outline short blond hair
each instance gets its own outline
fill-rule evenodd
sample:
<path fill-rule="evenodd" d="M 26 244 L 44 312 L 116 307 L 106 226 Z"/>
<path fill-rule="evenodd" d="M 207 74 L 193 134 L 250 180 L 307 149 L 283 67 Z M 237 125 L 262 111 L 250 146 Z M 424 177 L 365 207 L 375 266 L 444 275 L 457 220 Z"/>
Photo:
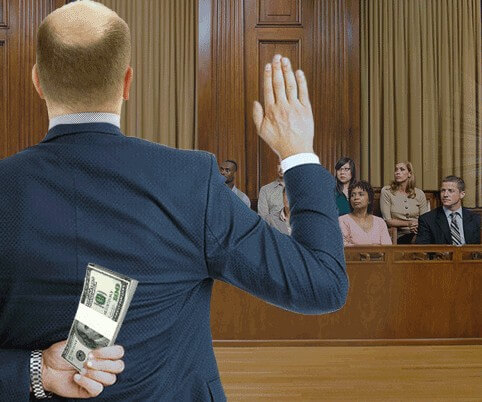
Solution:
<path fill-rule="evenodd" d="M 117 99 L 122 93 L 124 75 L 129 64 L 131 48 L 129 28 L 126 23 L 111 10 L 97 3 L 86 1 L 82 1 L 69 4 L 46 17 L 39 27 L 37 41 L 37 69 L 41 88 L 47 99 L 59 105 L 71 106 L 88 105 L 103 105 Z M 83 11 L 94 12 L 93 7 L 105 12 L 109 16 L 99 23 L 92 23 L 90 27 L 88 15 L 82 16 Z M 89 40 L 81 41 L 86 32 L 93 32 Z M 53 15 L 65 8 L 62 15 Z M 80 26 L 84 32 L 77 32 Z M 68 26 L 72 23 L 72 29 Z M 71 40 L 75 37 L 80 39 Z"/>

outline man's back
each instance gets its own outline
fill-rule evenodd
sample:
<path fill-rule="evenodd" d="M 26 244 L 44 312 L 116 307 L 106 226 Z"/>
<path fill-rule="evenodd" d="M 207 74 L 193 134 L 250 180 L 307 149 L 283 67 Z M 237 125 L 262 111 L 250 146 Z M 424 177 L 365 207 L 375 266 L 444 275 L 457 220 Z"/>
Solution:
<path fill-rule="evenodd" d="M 108 123 L 55 126 L 42 143 L 0 162 L 1 210 L 0 256 L 0 350 L 28 351 L 47 347 L 54 342 L 66 339 L 79 300 L 87 262 L 93 262 L 137 279 L 139 286 L 117 340 L 126 350 L 126 368 L 114 386 L 105 388 L 101 400 L 136 400 L 149 401 L 172 400 L 223 400 L 224 396 L 212 348 L 209 314 L 209 306 L 213 278 L 222 279 L 284 308 L 305 313 L 317 313 L 336 310 L 344 304 L 347 286 L 342 248 L 331 246 L 341 237 L 336 226 L 303 231 L 313 210 L 320 209 L 320 221 L 337 219 L 334 203 L 326 208 L 321 187 L 330 182 L 331 176 L 320 165 L 307 165 L 291 169 L 286 176 L 294 196 L 307 196 L 294 207 L 299 216 L 299 241 L 314 250 L 303 249 L 300 244 L 270 228 L 226 187 L 212 155 L 204 152 L 177 150 L 122 135 L 117 127 Z"/>

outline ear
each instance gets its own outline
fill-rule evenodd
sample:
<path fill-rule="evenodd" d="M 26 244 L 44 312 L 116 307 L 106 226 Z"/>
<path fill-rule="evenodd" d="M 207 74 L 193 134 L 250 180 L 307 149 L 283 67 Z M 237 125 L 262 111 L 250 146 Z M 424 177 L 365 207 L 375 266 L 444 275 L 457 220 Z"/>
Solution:
<path fill-rule="evenodd" d="M 460 194 L 460 199 L 463 199 L 465 196 L 465 191 L 461 191 Z"/>
<path fill-rule="evenodd" d="M 126 71 L 124 79 L 123 98 L 124 100 L 128 100 L 129 98 L 129 94 L 130 88 L 133 78 L 133 70 L 130 65 L 128 67 Z"/>
<path fill-rule="evenodd" d="M 37 67 L 35 63 L 32 69 L 32 81 L 35 88 L 41 99 L 45 99 L 44 96 L 41 86 L 39 81 Z"/>

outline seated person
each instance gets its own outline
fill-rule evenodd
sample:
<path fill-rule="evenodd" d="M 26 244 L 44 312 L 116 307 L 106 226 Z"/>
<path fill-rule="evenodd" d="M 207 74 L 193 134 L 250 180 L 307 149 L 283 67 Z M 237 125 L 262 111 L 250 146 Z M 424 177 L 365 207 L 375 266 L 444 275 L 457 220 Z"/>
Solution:
<path fill-rule="evenodd" d="M 238 169 L 238 166 L 235 160 L 226 160 L 220 164 L 220 172 L 226 179 L 225 183 L 243 202 L 245 204 L 250 208 L 251 202 L 248 196 L 236 187 L 234 183 L 235 183 L 236 173 Z"/>
<path fill-rule="evenodd" d="M 337 162 L 335 166 L 335 177 L 336 181 L 335 194 L 335 199 L 337 207 L 339 212 L 339 216 L 350 213 L 351 209 L 348 194 L 349 185 L 356 181 L 356 173 L 355 164 L 353 160 L 347 157 L 341 157 Z"/>
<path fill-rule="evenodd" d="M 351 213 L 340 216 L 339 221 L 345 246 L 362 245 L 377 244 L 382 245 L 391 245 L 392 243 L 384 220 L 373 215 L 374 192 L 370 184 L 365 181 L 355 181 L 349 188 L 349 195 L 351 206 L 353 210 Z"/>
<path fill-rule="evenodd" d="M 388 226 L 397 228 L 397 244 L 407 244 L 411 243 L 418 230 L 418 219 L 420 215 L 429 211 L 429 207 L 425 195 L 423 191 L 415 187 L 415 176 L 411 162 L 402 162 L 396 164 L 394 174 L 394 179 L 390 185 L 382 188 L 380 196 L 380 207 L 382 215 Z"/>
<path fill-rule="evenodd" d="M 282 233 L 286 234 L 291 235 L 291 228 L 289 222 L 290 216 L 290 212 L 288 200 L 286 192 L 286 187 L 283 186 L 282 194 L 284 206 L 280 210 L 271 213 L 267 215 L 266 220 L 267 223 L 278 230 Z"/>
<path fill-rule="evenodd" d="M 270 213 L 274 213 L 283 209 L 283 195 L 282 195 L 284 186 L 283 171 L 280 162 L 277 167 L 278 174 L 276 179 L 272 182 L 267 184 L 261 188 L 259 192 L 258 203 L 258 213 L 262 218 L 266 220 L 266 218 Z"/>
<path fill-rule="evenodd" d="M 451 244 L 455 245 L 474 244 L 480 244 L 480 216 L 470 211 L 462 206 L 462 200 L 465 195 L 465 184 L 462 178 L 454 176 L 446 176 L 442 182 L 440 192 L 442 206 L 422 215 L 419 219 L 419 223 L 418 234 L 416 240 L 416 244 Z"/>

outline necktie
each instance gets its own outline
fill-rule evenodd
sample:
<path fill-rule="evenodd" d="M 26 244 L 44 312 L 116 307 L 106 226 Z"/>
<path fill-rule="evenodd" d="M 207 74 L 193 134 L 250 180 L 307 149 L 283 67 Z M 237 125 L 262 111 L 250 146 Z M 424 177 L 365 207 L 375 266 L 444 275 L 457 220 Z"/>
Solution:
<path fill-rule="evenodd" d="M 452 244 L 455 245 L 461 245 L 462 243 L 460 232 L 456 219 L 456 218 L 459 214 L 456 212 L 450 214 L 451 220 L 451 225 L 450 225 Z"/>

